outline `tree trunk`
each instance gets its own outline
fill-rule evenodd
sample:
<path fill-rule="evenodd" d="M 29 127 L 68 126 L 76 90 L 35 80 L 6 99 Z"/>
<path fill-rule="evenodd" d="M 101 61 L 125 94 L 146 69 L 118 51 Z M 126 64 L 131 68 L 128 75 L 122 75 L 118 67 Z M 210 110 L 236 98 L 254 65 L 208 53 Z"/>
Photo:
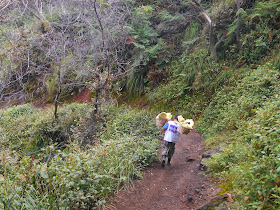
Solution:
<path fill-rule="evenodd" d="M 210 29 L 209 40 L 210 46 L 210 50 L 211 54 L 213 57 L 215 61 L 216 63 L 217 61 L 217 57 L 216 48 L 215 46 L 216 42 L 214 34 L 214 28 L 212 23 L 211 21 Z"/>
<path fill-rule="evenodd" d="M 59 96 L 60 96 L 62 87 L 60 86 L 62 85 L 61 78 L 61 62 L 60 60 L 58 71 L 58 88 L 57 93 L 55 99 L 55 105 L 54 103 L 55 107 L 54 114 L 55 119 L 59 118 L 58 117 L 58 110 Z"/>
<path fill-rule="evenodd" d="M 95 106 L 94 113 L 95 114 L 99 113 L 98 112 L 98 104 L 99 92 L 100 90 L 98 86 L 95 90 L 95 101 L 94 108 Z"/>
<path fill-rule="evenodd" d="M 110 71 L 109 52 L 109 47 L 107 46 L 105 33 L 104 28 L 104 26 L 101 20 L 101 18 L 97 10 L 97 0 L 94 0 L 93 8 L 100 28 L 102 38 L 102 42 L 103 52 L 107 53 L 106 54 L 103 70 L 102 68 L 101 73 L 106 69 L 106 64 L 107 66 L 107 78 L 103 85 L 100 76 L 98 76 L 98 80 L 96 89 L 95 90 L 95 96 L 96 94 L 95 103 L 95 107 L 94 114 L 97 114 L 98 112 L 98 103 L 100 90 L 105 87 L 110 76 Z"/>
<path fill-rule="evenodd" d="M 192 0 L 191 3 L 192 5 L 202 13 L 202 15 L 204 18 L 209 24 L 210 29 L 209 38 L 209 42 L 211 55 L 212 55 L 216 63 L 218 60 L 217 56 L 217 52 L 216 50 L 218 46 L 222 41 L 223 39 L 223 35 L 218 42 L 216 42 L 215 31 L 214 33 L 215 25 L 211 19 L 208 15 L 204 10 L 200 4 L 196 0 Z"/>
<path fill-rule="evenodd" d="M 56 120 L 58 117 L 58 98 L 59 98 L 61 91 L 61 89 L 60 86 L 56 96 L 55 101 L 55 107 L 54 116 Z"/>
<path fill-rule="evenodd" d="M 240 29 L 241 21 L 240 6 L 240 0 L 237 0 L 237 7 L 238 17 L 237 17 L 238 19 L 236 33 L 236 39 L 238 47 L 240 47 Z"/>

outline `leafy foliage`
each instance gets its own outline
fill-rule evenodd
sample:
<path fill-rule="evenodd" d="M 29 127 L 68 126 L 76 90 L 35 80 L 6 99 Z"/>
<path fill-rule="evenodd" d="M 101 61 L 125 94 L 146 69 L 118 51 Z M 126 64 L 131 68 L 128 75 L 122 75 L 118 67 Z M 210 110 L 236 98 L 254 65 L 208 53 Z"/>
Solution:
<path fill-rule="evenodd" d="M 240 72 L 238 73 L 245 76 L 240 80 L 233 81 L 232 85 L 224 88 L 217 92 L 212 98 L 212 100 L 208 107 L 205 110 L 203 118 L 199 123 L 200 131 L 208 136 L 210 136 L 225 130 L 233 130 L 238 129 L 240 123 L 245 121 L 249 118 L 255 115 L 255 111 L 258 107 L 262 107 L 264 102 L 278 91 L 277 84 L 278 86 L 278 80 L 277 75 L 279 75 L 278 71 L 271 69 L 271 64 L 267 63 L 266 65 L 262 66 L 255 70 Z"/>
<path fill-rule="evenodd" d="M 185 115 L 194 118 L 198 116 L 203 111 L 203 107 L 207 104 L 207 97 L 213 94 L 214 90 L 220 86 L 225 81 L 223 81 L 226 76 L 225 72 L 222 72 L 218 64 L 215 63 L 210 56 L 207 55 L 207 51 L 203 49 L 197 49 L 195 52 L 188 54 L 187 53 L 181 57 L 181 60 L 173 63 L 169 70 L 171 76 L 170 81 L 167 81 L 167 84 L 162 84 L 160 88 L 155 90 L 150 93 L 149 98 L 155 108 L 160 109 L 164 109 L 168 108 Z M 166 101 L 168 103 L 162 103 L 162 101 Z"/>
<path fill-rule="evenodd" d="M 189 16 L 186 2 L 182 1 L 178 2 L 167 1 L 155 1 L 151 3 L 144 1 L 140 5 L 136 2 L 137 7 L 133 11 L 133 13 L 129 27 L 131 37 L 128 42 L 130 46 L 128 51 L 131 58 L 132 65 L 128 67 L 134 67 L 133 71 L 127 78 L 127 82 L 125 88 L 129 95 L 137 97 L 145 93 L 144 87 L 151 86 L 149 87 L 156 86 L 165 77 L 158 77 L 158 80 L 154 80 L 153 74 L 160 75 L 164 74 L 166 68 L 174 59 L 178 55 L 183 51 L 182 43 L 184 38 L 185 31 L 190 21 L 186 16 Z"/>
<path fill-rule="evenodd" d="M 72 143 L 68 144 L 66 149 L 62 151 L 54 149 L 54 146 L 49 146 L 44 149 L 45 153 L 40 155 L 35 159 L 30 156 L 24 156 L 20 158 L 16 152 L 6 151 L 2 152 L 0 158 L 1 163 L 0 170 L 0 194 L 0 208 L 20 208 L 24 209 L 41 208 L 49 209 L 62 208 L 74 208 L 74 209 L 102 207 L 111 193 L 130 183 L 134 177 L 141 177 L 141 169 L 155 159 L 157 155 L 159 130 L 156 128 L 154 120 L 150 113 L 146 111 L 142 111 L 136 112 L 130 109 L 117 108 L 112 114 L 117 117 L 109 122 L 109 132 L 101 138 L 101 143 L 83 150 L 77 145 Z M 47 163 L 40 161 L 49 156 L 50 152 L 53 154 L 53 158 Z M 142 123 L 139 124 L 140 119 Z"/>
<path fill-rule="evenodd" d="M 62 144 L 69 140 L 69 136 L 74 141 L 81 144 L 84 139 L 77 135 L 79 125 L 80 126 L 87 126 L 90 119 L 90 114 L 94 109 L 88 105 L 73 103 L 74 104 L 69 104 L 62 107 L 58 119 L 54 119 L 52 115 L 52 109 L 37 109 L 29 104 L 14 106 L 0 111 L 1 120 L 0 124 L 1 132 L 0 143 L 1 141 L 1 149 L 8 148 L 20 151 L 24 154 L 37 151 L 50 144 Z M 96 121 L 94 126 L 98 127 Z M 85 131 L 86 135 L 89 131 Z M 77 127 L 74 130 L 73 127 Z M 93 133 L 91 137 L 92 138 L 94 133 Z"/>
<path fill-rule="evenodd" d="M 239 198 L 239 203 L 235 205 L 240 205 L 245 208 L 276 209 L 280 208 L 279 197 L 279 172 L 280 168 L 279 155 L 279 114 L 280 100 L 279 95 L 274 95 L 271 99 L 264 103 L 264 106 L 256 111 L 256 115 L 251 119 L 241 124 L 239 130 L 235 131 L 232 136 L 232 143 L 229 144 L 223 152 L 215 155 L 213 159 L 210 159 L 209 166 L 213 172 L 217 173 L 225 179 L 230 178 L 230 186 L 228 190 L 231 190 L 235 192 Z"/>
<path fill-rule="evenodd" d="M 205 145 L 209 148 L 222 147 L 222 151 L 214 155 L 207 164 L 209 169 L 216 178 L 221 181 L 222 193 L 231 192 L 236 195 L 236 203 L 229 205 L 234 209 L 279 209 L 279 133 L 279 55 L 279 5 L 279 1 L 243 1 L 239 12 L 235 10 L 235 2 L 228 2 L 231 4 L 218 4 L 222 1 L 217 1 L 213 4 L 202 2 L 217 25 L 215 31 L 218 35 L 225 34 L 225 39 L 217 50 L 219 58 L 225 60 L 215 64 L 208 54 L 207 41 L 195 34 L 200 25 L 192 23 L 186 31 L 185 52 L 179 59 L 173 62 L 168 68 L 168 78 L 156 89 L 146 90 L 153 109 L 174 112 L 178 112 L 196 119 L 197 128 L 206 138 Z M 233 20 L 228 17 L 241 12 L 240 43 L 236 42 L 237 19 Z"/>
<path fill-rule="evenodd" d="M 238 47 L 234 41 L 233 43 L 234 38 L 233 34 L 236 30 L 237 26 L 237 20 L 234 21 L 228 28 L 227 38 L 224 44 L 224 49 L 228 52 L 222 56 L 224 56 L 231 61 L 233 58 L 239 62 L 243 63 L 246 62 L 247 64 L 256 63 L 260 61 L 263 57 L 271 53 L 272 49 L 277 48 L 279 41 L 279 29 L 277 21 L 280 16 L 280 12 L 276 9 L 279 8 L 279 2 L 272 0 L 268 1 L 263 1 L 257 2 L 255 6 L 250 10 L 246 10 L 242 9 L 238 12 L 241 13 L 242 18 L 241 37 L 241 46 Z"/>

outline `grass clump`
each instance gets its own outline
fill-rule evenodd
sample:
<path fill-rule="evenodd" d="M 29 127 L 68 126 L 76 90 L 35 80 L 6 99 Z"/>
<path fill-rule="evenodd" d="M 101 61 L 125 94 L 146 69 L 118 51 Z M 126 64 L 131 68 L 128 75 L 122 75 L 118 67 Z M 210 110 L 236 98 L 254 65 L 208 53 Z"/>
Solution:
<path fill-rule="evenodd" d="M 218 88 L 224 81 L 227 76 L 221 69 L 220 65 L 214 62 L 206 50 L 202 48 L 199 48 L 192 53 L 186 53 L 182 56 L 180 61 L 173 62 L 169 69 L 170 79 L 161 84 L 160 87 L 149 92 L 148 100 L 152 103 L 153 108 L 157 110 L 169 110 L 172 112 L 178 112 L 185 116 L 189 116 L 189 118 L 197 118 L 203 111 L 209 102 L 209 97 L 215 92 L 215 88 Z"/>
<path fill-rule="evenodd" d="M 0 169 L 0 208 L 21 209 L 76 209 L 103 208 L 107 199 L 113 192 L 130 183 L 135 177 L 141 177 L 141 169 L 146 166 L 157 158 L 158 141 L 159 131 L 155 124 L 153 117 L 148 111 L 137 111 L 127 108 L 117 108 L 109 110 L 109 116 L 116 116 L 108 122 L 108 132 L 100 137 L 100 142 L 93 146 L 84 147 L 83 149 L 75 143 L 69 142 L 64 150 L 56 150 L 54 146 L 49 146 L 43 149 L 41 153 L 35 158 L 31 156 L 20 156 L 17 152 L 13 152 L 9 150 L 3 151 L 0 156 L 0 160 L 1 164 Z"/>

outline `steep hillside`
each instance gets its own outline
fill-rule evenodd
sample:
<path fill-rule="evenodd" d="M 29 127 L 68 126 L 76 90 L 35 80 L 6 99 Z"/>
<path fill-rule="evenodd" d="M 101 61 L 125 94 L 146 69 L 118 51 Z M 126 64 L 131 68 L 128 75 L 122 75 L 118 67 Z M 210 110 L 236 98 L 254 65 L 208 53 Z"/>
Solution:
<path fill-rule="evenodd" d="M 193 34 L 192 39 L 185 40 L 189 45 L 182 55 L 168 67 L 169 77 L 155 89 L 147 89 L 148 98 L 152 108 L 156 110 L 163 110 L 180 113 L 196 120 L 197 129 L 206 137 L 205 144 L 209 149 L 219 147 L 224 148 L 221 152 L 213 156 L 206 164 L 211 172 L 219 181 L 223 189 L 221 193 L 230 192 L 234 193 L 237 201 L 231 207 L 236 208 L 279 209 L 279 163 L 278 159 L 279 131 L 279 98 L 280 60 L 279 43 L 280 17 L 278 1 L 241 1 L 241 7 L 237 12 L 235 2 L 216 1 L 215 3 L 202 2 L 199 9 L 202 15 L 207 15 L 214 23 L 212 32 L 208 23 L 203 24 L 203 30 Z M 215 52 L 211 50 L 211 38 L 214 34 L 216 42 Z M 197 30 L 197 24 L 193 23 L 187 30 Z M 207 21 L 203 17 L 198 23 Z"/>
<path fill-rule="evenodd" d="M 141 175 L 141 169 L 156 159 L 158 146 L 156 140 L 160 134 L 153 122 L 154 113 L 164 111 L 181 114 L 185 117 L 195 119 L 197 130 L 206 138 L 205 146 L 210 149 L 218 147 L 223 149 L 206 163 L 211 176 L 221 183 L 222 193 L 233 193 L 236 202 L 230 207 L 245 209 L 280 209 L 279 121 L 280 100 L 279 95 L 280 63 L 280 2 L 276 0 L 200 0 L 171 1 L 167 0 L 149 1 L 123 0 L 101 1 L 94 0 L 74 1 L 35 1 L 5 1 L 0 4 L 0 109 L 0 146 L 1 150 L 0 181 L 0 207 L 29 209 L 36 208 L 101 208 L 112 193 Z M 85 91 L 95 101 L 85 104 L 69 103 Z M 113 106 L 114 103 L 126 103 L 134 106 L 149 107 L 149 111 Z M 34 108 L 33 103 L 44 108 Z"/>

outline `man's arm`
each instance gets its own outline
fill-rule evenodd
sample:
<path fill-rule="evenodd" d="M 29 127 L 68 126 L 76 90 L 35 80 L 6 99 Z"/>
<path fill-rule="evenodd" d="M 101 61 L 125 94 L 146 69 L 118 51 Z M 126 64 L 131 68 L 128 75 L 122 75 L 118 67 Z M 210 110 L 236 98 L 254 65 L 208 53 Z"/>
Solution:
<path fill-rule="evenodd" d="M 162 127 L 161 132 L 163 133 L 168 129 L 169 123 L 168 122 Z"/>

